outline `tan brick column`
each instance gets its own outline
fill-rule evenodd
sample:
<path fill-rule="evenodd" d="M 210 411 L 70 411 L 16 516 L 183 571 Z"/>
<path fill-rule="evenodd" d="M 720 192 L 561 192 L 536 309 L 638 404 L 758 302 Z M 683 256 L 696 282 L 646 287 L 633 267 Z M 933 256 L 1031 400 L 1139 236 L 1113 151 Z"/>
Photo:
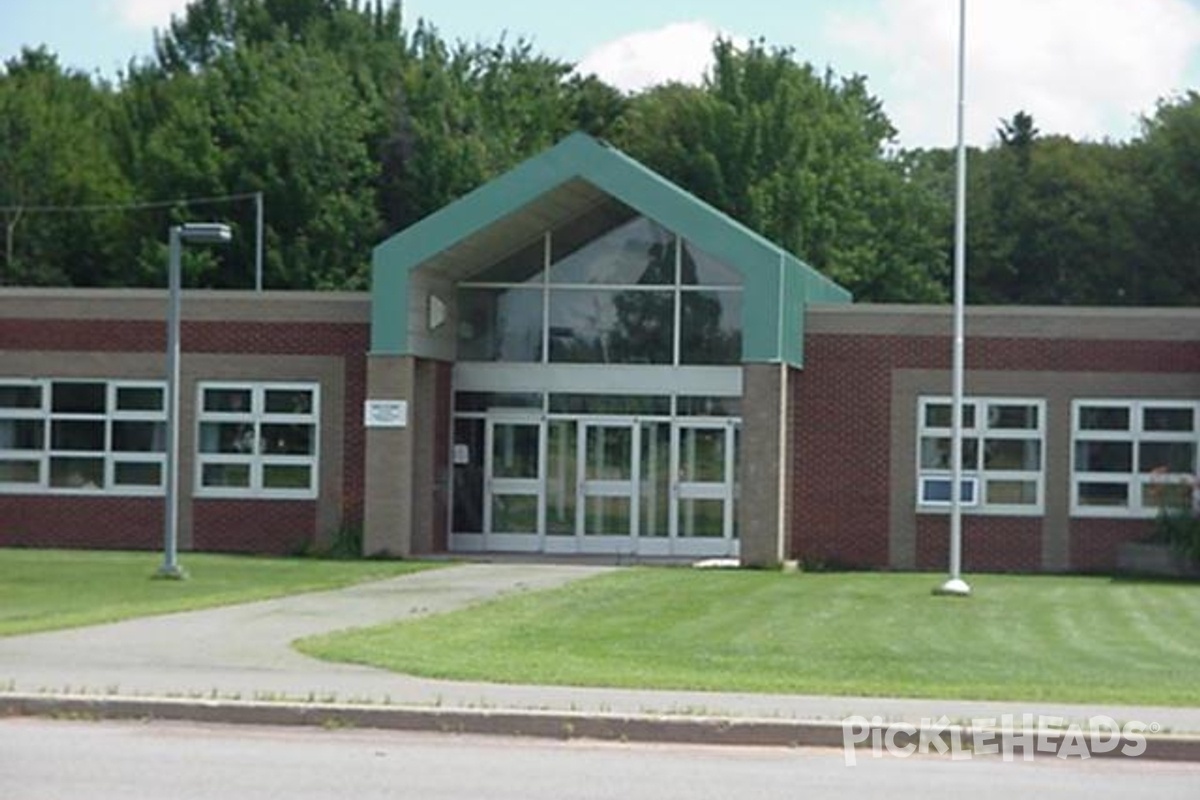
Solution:
<path fill-rule="evenodd" d="M 740 557 L 743 565 L 768 568 L 778 566 L 785 558 L 790 526 L 787 512 L 788 478 L 788 368 L 781 364 L 746 364 L 743 368 L 743 389 L 741 450 L 738 456 L 741 492 L 739 507 Z"/>
<path fill-rule="evenodd" d="M 387 555 L 404 557 L 412 554 L 414 508 L 414 426 L 422 423 L 413 413 L 414 386 L 416 375 L 415 360 L 412 356 L 369 355 L 367 369 L 367 400 L 403 400 L 409 403 L 407 426 L 395 428 L 368 427 L 366 431 L 364 490 L 365 494 L 363 551 L 365 555 Z"/>

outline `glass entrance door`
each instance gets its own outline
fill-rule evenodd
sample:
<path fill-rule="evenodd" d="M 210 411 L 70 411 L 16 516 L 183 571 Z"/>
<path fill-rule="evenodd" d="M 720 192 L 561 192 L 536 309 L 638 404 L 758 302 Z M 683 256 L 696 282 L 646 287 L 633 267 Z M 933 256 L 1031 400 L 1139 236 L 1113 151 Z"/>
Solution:
<path fill-rule="evenodd" d="M 540 551 L 544 480 L 542 451 L 543 425 L 539 418 L 523 416 L 513 417 L 494 416 L 487 419 L 485 450 L 487 455 L 485 470 L 486 496 L 484 506 L 484 547 L 489 550 L 506 551 Z"/>
<path fill-rule="evenodd" d="M 577 530 L 580 535 L 580 552 L 631 552 L 636 531 L 636 499 L 638 446 L 635 423 L 631 420 L 584 420 L 579 424 Z"/>
<path fill-rule="evenodd" d="M 736 424 L 728 420 L 710 421 L 689 420 L 677 422 L 673 427 L 674 490 L 672 523 L 673 551 L 681 555 L 714 556 L 736 555 L 735 472 Z"/>

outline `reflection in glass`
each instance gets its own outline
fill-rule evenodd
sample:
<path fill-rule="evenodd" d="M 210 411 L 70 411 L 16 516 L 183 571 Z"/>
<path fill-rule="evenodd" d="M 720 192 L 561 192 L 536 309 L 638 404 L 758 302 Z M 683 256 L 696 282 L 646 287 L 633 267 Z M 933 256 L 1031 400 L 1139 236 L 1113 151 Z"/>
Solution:
<path fill-rule="evenodd" d="M 537 534 L 537 515 L 538 499 L 536 495 L 516 494 L 512 495 L 494 494 L 492 498 L 492 511 L 491 528 L 493 533 Z"/>
<path fill-rule="evenodd" d="M 1170 473 L 1184 473 L 1190 475 L 1194 473 L 1196 462 L 1196 446 L 1194 442 L 1182 441 L 1171 441 L 1169 442 L 1144 442 L 1139 445 L 1139 466 L 1141 472 L 1149 472 L 1157 469 Z"/>
<path fill-rule="evenodd" d="M 670 232 L 644 217 L 637 217 L 604 234 L 567 251 L 556 245 L 550 273 L 551 284 L 579 284 L 633 286 L 672 285 L 675 280 L 675 238 Z"/>
<path fill-rule="evenodd" d="M 550 535 L 574 535 L 576 527 L 577 428 L 574 420 L 550 420 L 547 424 L 546 533 Z"/>
<path fill-rule="evenodd" d="M 206 487 L 228 487 L 247 488 L 250 484 L 250 466 L 244 463 L 234 464 L 207 463 L 202 465 L 202 485 Z"/>
<path fill-rule="evenodd" d="M 56 450 L 101 451 L 105 449 L 105 423 L 100 421 L 64 420 L 54 420 L 52 424 L 51 432 L 52 446 Z"/>
<path fill-rule="evenodd" d="M 164 422 L 114 421 L 112 425 L 112 449 L 117 452 L 163 452 L 165 448 L 165 440 L 166 428 Z"/>
<path fill-rule="evenodd" d="M 262 452 L 267 454 L 286 455 L 311 455 L 315 452 L 314 431 L 314 426 L 310 424 L 262 424 L 261 429 Z"/>
<path fill-rule="evenodd" d="M 312 404 L 313 394 L 311 390 L 266 390 L 264 399 L 265 413 L 270 414 L 293 415 L 311 415 L 313 410 Z"/>
<path fill-rule="evenodd" d="M 674 293 L 669 291 L 551 289 L 549 310 L 550 356 L 551 362 L 576 363 L 669 364 L 673 358 Z"/>
<path fill-rule="evenodd" d="M 55 457 L 50 460 L 50 485 L 54 487 L 84 489 L 99 489 L 104 487 L 104 460 L 100 458 L 72 457 Z"/>
<path fill-rule="evenodd" d="M 538 424 L 522 423 L 498 423 L 493 426 L 492 459 L 492 477 L 499 478 L 534 479 L 538 478 L 539 446 L 539 428 Z"/>
<path fill-rule="evenodd" d="M 684 416 L 735 417 L 741 415 L 741 399 L 737 397 L 703 396 L 689 396 L 679 395 L 677 399 L 677 415 Z"/>
<path fill-rule="evenodd" d="M 639 535 L 650 537 L 665 537 L 669 535 L 670 486 L 670 425 L 666 422 L 644 422 L 640 424 L 641 438 L 641 453 L 639 503 L 640 508 Z"/>
<path fill-rule="evenodd" d="M 1110 430 L 1125 431 L 1129 429 L 1130 417 L 1130 411 L 1126 407 L 1084 406 L 1079 411 L 1079 425 L 1081 430 Z"/>
<path fill-rule="evenodd" d="M 705 428 L 683 427 L 679 431 L 680 443 L 679 464 L 680 480 L 684 482 L 718 483 L 725 481 L 725 447 L 726 431 L 722 428 Z"/>
<path fill-rule="evenodd" d="M 40 463 L 36 461 L 25 461 L 17 459 L 1 459 L 0 464 L 0 483 L 36 483 L 40 481 Z"/>
<path fill-rule="evenodd" d="M 733 287 L 742 285 L 742 278 L 739 272 L 725 263 L 709 255 L 685 239 L 681 256 L 681 283 L 685 286 L 724 286 Z"/>
<path fill-rule="evenodd" d="M 43 420 L 23 419 L 0 419 L 0 450 L 41 450 L 44 446 L 44 424 Z"/>
<path fill-rule="evenodd" d="M 119 462 L 114 465 L 114 484 L 118 486 L 143 486 L 158 487 L 162 485 L 162 464 L 154 462 Z"/>
<path fill-rule="evenodd" d="M 34 385 L 10 385 L 0 385 L 0 408 L 11 409 L 41 409 L 41 387 Z"/>
<path fill-rule="evenodd" d="M 1037 505 L 1037 485 L 1035 481 L 1011 480 L 988 480 L 985 487 L 985 502 L 998 505 Z"/>
<path fill-rule="evenodd" d="M 55 382 L 52 387 L 52 411 L 58 413 L 104 413 L 106 408 L 105 389 L 105 383 Z"/>
<path fill-rule="evenodd" d="M 496 409 L 519 409 L 529 408 L 542 409 L 543 396 L 539 393 L 503 393 L 481 392 L 456 392 L 454 396 L 454 410 L 462 412 L 480 412 Z"/>
<path fill-rule="evenodd" d="M 1075 449 L 1075 470 L 1079 472 L 1132 472 L 1132 459 L 1133 455 L 1132 444 L 1128 442 L 1077 441 Z"/>
<path fill-rule="evenodd" d="M 249 414 L 251 410 L 251 391 L 247 389 L 210 389 L 204 389 L 203 404 L 203 410 L 207 412 Z"/>
<path fill-rule="evenodd" d="M 724 531 L 724 501 L 720 499 L 690 498 L 680 498 L 679 503 L 679 537 L 722 538 Z"/>
<path fill-rule="evenodd" d="M 1143 428 L 1147 431 L 1164 431 L 1187 432 L 1195 430 L 1194 413 L 1190 408 L 1153 407 L 1143 409 Z"/>
<path fill-rule="evenodd" d="M 117 387 L 116 392 L 116 408 L 120 411 L 162 411 L 164 406 L 164 390 L 156 387 Z"/>
<path fill-rule="evenodd" d="M 311 488 L 311 467 L 307 465 L 275 464 L 263 464 L 263 487 L 267 489 L 300 489 L 307 490 Z"/>
<path fill-rule="evenodd" d="M 920 447 L 921 469 L 928 469 L 951 470 L 951 460 L 951 437 L 922 437 Z M 973 470 L 978 469 L 978 438 L 963 438 L 962 443 L 962 464 L 964 469 Z"/>
<path fill-rule="evenodd" d="M 536 362 L 541 360 L 543 319 L 542 309 L 543 293 L 541 289 L 509 288 L 459 288 L 457 295 L 459 315 L 458 332 L 458 359 L 462 361 L 481 361 Z"/>
<path fill-rule="evenodd" d="M 628 426 L 605 426 L 591 425 L 586 428 L 586 480 L 614 480 L 627 481 L 632 479 L 632 441 L 633 429 Z"/>
<path fill-rule="evenodd" d="M 930 403 L 925 406 L 925 426 L 929 428 L 940 428 L 949 429 L 952 425 L 952 403 Z M 975 409 L 973 404 L 965 403 L 963 407 L 963 428 L 974 428 Z"/>
<path fill-rule="evenodd" d="M 454 421 L 454 486 L 453 531 L 461 533 L 481 533 L 483 529 L 482 513 L 483 509 L 484 466 L 484 419 L 459 418 Z"/>
<path fill-rule="evenodd" d="M 990 470 L 1009 470 L 1030 471 L 1040 469 L 1040 441 L 1031 439 L 987 439 L 985 443 L 984 468 Z"/>
<path fill-rule="evenodd" d="M 585 503 L 585 535 L 606 535 L 610 536 L 621 535 L 628 536 L 631 531 L 631 501 L 629 497 L 611 496 L 587 496 Z"/>
<path fill-rule="evenodd" d="M 1128 487 L 1127 483 L 1081 482 L 1078 486 L 1078 501 L 1080 506 L 1128 506 Z"/>
<path fill-rule="evenodd" d="M 200 452 L 207 453 L 250 454 L 255 452 L 255 434 L 253 424 L 237 422 L 221 423 L 205 422 L 200 425 Z"/>
<path fill-rule="evenodd" d="M 610 395 L 570 393 L 556 393 L 549 396 L 549 413 L 634 415 L 645 416 L 666 416 L 670 414 L 670 395 Z"/>
<path fill-rule="evenodd" d="M 1037 430 L 1038 426 L 1038 409 L 1037 405 L 1019 404 L 989 404 L 988 409 L 988 427 L 995 429 Z"/>
<path fill-rule="evenodd" d="M 741 362 L 742 293 L 725 291 L 683 291 L 680 296 L 681 309 L 680 362 L 684 364 L 735 364 Z"/>

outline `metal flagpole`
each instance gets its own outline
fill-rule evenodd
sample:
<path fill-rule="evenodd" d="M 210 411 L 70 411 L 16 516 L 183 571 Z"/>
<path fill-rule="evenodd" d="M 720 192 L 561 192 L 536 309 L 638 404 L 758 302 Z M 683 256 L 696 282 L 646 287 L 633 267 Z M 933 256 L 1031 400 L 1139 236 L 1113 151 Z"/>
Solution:
<path fill-rule="evenodd" d="M 966 153 L 964 129 L 965 107 L 965 54 L 966 0 L 960 0 L 959 11 L 957 138 L 957 149 L 953 297 L 952 410 L 951 462 L 952 466 L 951 493 L 949 574 L 947 580 L 934 591 L 939 594 L 955 596 L 969 596 L 972 588 L 961 578 L 963 412 L 965 356 L 965 258 Z"/>

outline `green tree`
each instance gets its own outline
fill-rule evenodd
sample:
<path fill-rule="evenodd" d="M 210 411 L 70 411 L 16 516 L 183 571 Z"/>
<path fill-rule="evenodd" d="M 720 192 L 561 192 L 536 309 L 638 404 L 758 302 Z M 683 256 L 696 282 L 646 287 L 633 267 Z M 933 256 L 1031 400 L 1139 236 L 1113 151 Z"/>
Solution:
<path fill-rule="evenodd" d="M 6 63 L 0 77 L 0 205 L 3 209 L 3 269 L 0 273 L 0 283 L 19 284 L 70 283 L 107 283 L 119 269 L 114 245 L 119 221 L 109 215 L 53 213 L 37 210 L 45 206 L 73 206 L 119 202 L 128 199 L 129 190 L 112 155 L 108 114 L 114 98 L 108 84 L 94 83 L 85 75 L 61 69 L 55 57 L 43 48 L 27 49 Z"/>
<path fill-rule="evenodd" d="M 1150 210 L 1144 222 L 1147 249 L 1151 256 L 1149 266 L 1139 275 L 1138 294 L 1150 302 L 1167 305 L 1200 305 L 1200 155 L 1200 93 L 1193 90 L 1178 98 L 1160 102 L 1154 115 L 1143 121 L 1143 135 L 1133 153 L 1148 190 Z"/>
<path fill-rule="evenodd" d="M 636 158 L 827 273 L 863 300 L 926 301 L 945 297 L 946 263 L 943 244 L 928 226 L 938 213 L 935 199 L 906 177 L 902 162 L 885 154 L 895 131 L 861 77 L 837 79 L 830 71 L 819 76 L 810 65 L 797 63 L 791 50 L 770 49 L 758 42 L 742 50 L 722 40 L 714 45 L 715 67 L 702 88 L 668 84 L 633 98 L 615 140 Z"/>

